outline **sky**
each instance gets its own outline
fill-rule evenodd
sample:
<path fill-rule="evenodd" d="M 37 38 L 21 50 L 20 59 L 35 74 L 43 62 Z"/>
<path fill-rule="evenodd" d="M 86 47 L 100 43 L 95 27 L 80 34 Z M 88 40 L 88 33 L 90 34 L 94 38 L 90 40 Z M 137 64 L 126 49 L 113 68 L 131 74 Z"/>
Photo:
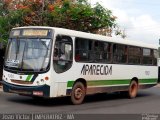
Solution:
<path fill-rule="evenodd" d="M 97 1 L 98 2 L 104 7 L 112 11 L 113 15 L 115 15 L 117 18 L 117 23 L 120 27 L 123 31 L 124 29 L 127 36 L 126 39 L 143 42 L 156 45 L 159 45 L 160 33 L 160 0 L 89 0 L 90 3 L 94 5 Z"/>

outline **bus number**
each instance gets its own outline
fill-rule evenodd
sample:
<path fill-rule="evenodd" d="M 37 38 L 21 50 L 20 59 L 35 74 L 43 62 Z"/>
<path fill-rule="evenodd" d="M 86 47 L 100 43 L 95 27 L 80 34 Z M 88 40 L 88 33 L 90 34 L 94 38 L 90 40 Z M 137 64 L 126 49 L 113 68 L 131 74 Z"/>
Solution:
<path fill-rule="evenodd" d="M 145 75 L 149 76 L 150 75 L 150 71 L 145 71 Z"/>
<path fill-rule="evenodd" d="M 8 74 L 9 79 L 10 78 L 14 78 L 14 75 L 12 74 Z"/>

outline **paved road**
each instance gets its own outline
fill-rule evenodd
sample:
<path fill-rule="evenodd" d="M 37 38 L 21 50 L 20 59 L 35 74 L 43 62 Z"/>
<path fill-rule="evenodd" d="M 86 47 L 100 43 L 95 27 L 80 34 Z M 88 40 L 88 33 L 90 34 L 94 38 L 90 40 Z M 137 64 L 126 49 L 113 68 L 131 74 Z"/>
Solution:
<path fill-rule="evenodd" d="M 85 114 L 93 114 L 97 113 L 102 114 L 125 114 L 150 113 L 159 113 L 160 115 L 160 87 L 154 87 L 152 88 L 139 91 L 138 96 L 137 98 L 133 99 L 128 99 L 124 97 L 120 96 L 120 94 L 105 94 L 97 95 L 87 96 L 85 100 L 85 103 L 81 105 L 71 105 L 69 101 L 69 98 L 62 98 L 38 100 L 33 100 L 32 98 L 18 95 L 0 92 L 0 113 L 73 113 L 80 114 L 78 113 Z"/>

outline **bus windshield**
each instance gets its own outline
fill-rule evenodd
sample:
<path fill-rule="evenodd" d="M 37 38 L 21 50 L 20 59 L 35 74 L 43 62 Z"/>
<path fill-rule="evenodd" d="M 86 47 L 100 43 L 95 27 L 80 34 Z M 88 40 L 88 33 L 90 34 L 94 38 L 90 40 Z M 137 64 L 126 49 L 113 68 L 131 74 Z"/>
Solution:
<path fill-rule="evenodd" d="M 30 39 L 32 38 L 24 39 L 12 38 L 14 39 L 9 39 L 8 47 L 7 47 L 4 67 L 9 69 L 21 71 L 27 71 L 38 72 L 47 70 L 47 69 L 49 65 L 50 56 L 51 48 L 51 39 L 45 39 L 47 38 L 42 39 L 38 38 Z"/>

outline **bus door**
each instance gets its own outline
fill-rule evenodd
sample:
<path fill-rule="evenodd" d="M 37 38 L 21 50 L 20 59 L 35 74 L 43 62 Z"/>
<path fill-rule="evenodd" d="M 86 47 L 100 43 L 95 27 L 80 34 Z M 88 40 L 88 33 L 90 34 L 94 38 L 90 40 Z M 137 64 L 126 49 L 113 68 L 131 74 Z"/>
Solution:
<path fill-rule="evenodd" d="M 56 39 L 54 47 L 54 51 L 53 60 L 54 68 L 55 72 L 60 73 L 62 73 L 66 71 L 71 68 L 73 59 L 73 45 L 72 38 L 68 36 L 60 36 L 60 35 L 56 37 Z"/>

